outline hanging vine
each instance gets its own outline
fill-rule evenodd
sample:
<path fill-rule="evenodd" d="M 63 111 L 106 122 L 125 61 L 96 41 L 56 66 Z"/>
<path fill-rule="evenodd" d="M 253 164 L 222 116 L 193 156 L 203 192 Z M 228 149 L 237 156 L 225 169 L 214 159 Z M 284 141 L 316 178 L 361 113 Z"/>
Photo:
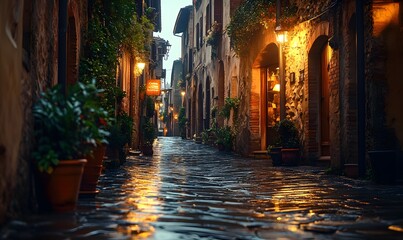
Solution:
<path fill-rule="evenodd" d="M 269 28 L 270 26 L 274 26 L 276 19 L 276 0 L 245 0 L 237 9 L 232 17 L 230 23 L 226 26 L 226 31 L 231 40 L 231 47 L 237 55 L 244 55 L 249 49 L 250 43 L 263 28 Z M 283 0 L 281 12 L 282 13 L 281 18 L 282 26 L 291 25 L 296 22 L 295 16 L 297 9 L 295 5 Z"/>
<path fill-rule="evenodd" d="M 136 5 L 135 1 L 129 0 L 114 0 L 110 1 L 102 0 L 95 0 L 89 2 L 90 15 L 84 45 L 84 57 L 80 63 L 80 80 L 86 82 L 96 79 L 98 87 L 105 90 L 100 100 L 105 109 L 112 113 L 115 111 L 115 103 L 118 97 L 122 95 L 122 90 L 116 86 L 116 71 L 119 57 L 122 55 L 123 51 L 127 51 L 134 56 L 147 57 L 149 53 L 149 47 L 152 40 L 152 35 L 150 34 L 155 27 L 146 16 L 138 17 L 136 13 Z"/>

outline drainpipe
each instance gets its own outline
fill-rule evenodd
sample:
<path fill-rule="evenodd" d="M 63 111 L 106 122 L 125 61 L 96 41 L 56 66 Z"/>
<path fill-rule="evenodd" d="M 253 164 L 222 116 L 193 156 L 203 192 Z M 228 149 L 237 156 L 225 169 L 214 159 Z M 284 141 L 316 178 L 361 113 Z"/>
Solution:
<path fill-rule="evenodd" d="M 356 19 L 357 39 L 356 37 L 357 45 L 357 109 L 357 113 L 358 117 L 357 121 L 358 133 L 358 157 L 359 177 L 365 177 L 366 165 L 365 156 L 366 151 L 365 140 L 365 110 L 366 106 L 365 101 L 366 97 L 365 92 L 365 56 L 364 33 L 364 1 L 356 1 Z"/>
<path fill-rule="evenodd" d="M 66 88 L 67 66 L 67 58 L 66 60 L 67 52 L 67 0 L 60 0 L 59 3 L 59 10 L 58 33 L 58 82 L 61 86 L 63 94 L 64 93 L 66 93 Z"/>

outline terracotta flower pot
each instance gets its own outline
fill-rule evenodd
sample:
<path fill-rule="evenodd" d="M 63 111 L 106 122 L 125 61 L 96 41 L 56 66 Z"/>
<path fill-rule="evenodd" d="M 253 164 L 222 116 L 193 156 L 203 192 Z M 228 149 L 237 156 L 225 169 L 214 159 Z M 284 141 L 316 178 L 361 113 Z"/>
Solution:
<path fill-rule="evenodd" d="M 86 157 L 87 161 L 87 164 L 85 165 L 82 179 L 80 187 L 80 194 L 95 194 L 98 192 L 96 188 L 99 178 L 100 177 L 103 165 L 103 159 L 105 155 L 106 147 L 106 145 L 102 144 L 103 145 L 98 145 L 94 149 L 92 154 Z"/>
<path fill-rule="evenodd" d="M 81 159 L 77 160 L 61 160 L 58 165 L 54 169 L 54 171 L 50 174 L 43 173 L 39 176 L 42 184 L 44 196 L 50 207 L 53 211 L 60 212 L 65 212 L 74 211 L 76 208 L 81 180 L 84 168 L 87 161 L 86 159 Z"/>
<path fill-rule="evenodd" d="M 272 165 L 275 166 L 281 166 L 282 162 L 282 158 L 281 147 L 273 147 L 268 154 L 270 157 L 272 161 Z"/>
<path fill-rule="evenodd" d="M 298 148 L 282 148 L 281 151 L 281 157 L 282 165 L 287 166 L 295 166 L 298 164 L 300 157 L 300 149 Z"/>

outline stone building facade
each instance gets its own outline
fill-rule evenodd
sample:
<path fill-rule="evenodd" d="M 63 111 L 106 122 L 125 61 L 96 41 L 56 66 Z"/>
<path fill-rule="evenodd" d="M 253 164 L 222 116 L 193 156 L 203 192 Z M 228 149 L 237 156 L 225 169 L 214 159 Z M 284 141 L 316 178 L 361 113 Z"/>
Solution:
<path fill-rule="evenodd" d="M 33 102 L 37 99 L 39 92 L 53 85 L 58 83 L 58 36 L 59 6 L 57 2 L 51 1 L 36 1 L 26 0 L 24 1 L 2 1 L 0 5 L 2 22 L 1 23 L 2 29 L 8 29 L 0 40 L 2 65 L 1 84 L 1 102 L 5 104 L 1 106 L 0 136 L 2 136 L 0 140 L 1 160 L 1 171 L 7 171 L 0 175 L 0 222 L 4 221 L 4 219 L 20 212 L 25 212 L 36 208 L 34 193 L 33 169 L 30 153 L 33 140 L 32 131 L 33 126 L 31 109 Z M 72 0 L 67 3 L 66 13 L 67 21 L 66 38 L 68 51 L 66 52 L 67 74 L 67 82 L 72 83 L 77 80 L 82 34 L 85 30 L 87 23 L 87 1 Z"/>
<path fill-rule="evenodd" d="M 302 145 L 302 155 L 301 164 L 310 164 L 323 163 L 337 169 L 343 169 L 345 164 L 357 164 L 364 148 L 367 168 L 369 164 L 367 152 L 374 149 L 392 149 L 398 151 L 402 149 L 402 111 L 398 109 L 398 90 L 402 87 L 398 72 L 398 64 L 402 58 L 401 46 L 397 43 L 402 37 L 402 1 L 385 1 L 377 0 L 360 2 L 348 0 L 344 1 L 335 1 L 325 0 L 313 3 L 305 0 L 282 1 L 283 4 L 293 4 L 298 8 L 293 25 L 283 25 L 288 33 L 288 42 L 281 44 L 277 41 L 275 20 L 269 21 L 253 39 L 245 54 L 237 57 L 231 46 L 231 41 L 225 31 L 237 7 L 246 1 L 224 1 L 205 0 L 193 2 L 194 47 L 193 74 L 187 89 L 188 107 L 187 116 L 190 116 L 191 133 L 197 136 L 211 124 L 209 112 L 214 106 L 223 107 L 225 97 L 238 97 L 240 102 L 236 125 L 229 121 L 225 122 L 221 119 L 217 122 L 222 125 L 234 125 L 237 133 L 234 149 L 241 154 L 247 156 L 256 151 L 266 150 L 274 141 L 273 128 L 280 119 L 281 108 L 285 109 L 285 117 L 296 123 L 300 133 Z M 215 21 L 221 24 L 222 33 L 218 44 L 214 47 L 207 43 L 208 33 Z M 279 82 L 281 73 L 285 79 L 285 104 L 281 106 L 275 85 Z M 361 3 L 363 7 L 363 16 L 357 16 L 356 8 Z M 358 30 L 362 31 L 364 40 L 357 43 Z M 362 49 L 365 57 L 360 60 L 356 53 Z M 358 68 L 358 63 L 363 63 L 362 74 Z M 360 129 L 364 129 L 364 135 L 360 135 Z M 280 60 L 284 62 L 280 70 Z"/>
<path fill-rule="evenodd" d="M 274 24 L 263 31 L 255 40 L 255 47 L 251 48 L 247 56 L 241 57 L 240 66 L 240 86 L 245 86 L 246 93 L 241 99 L 241 109 L 242 129 L 237 142 L 237 150 L 246 155 L 253 151 L 265 149 L 270 142 L 270 128 L 266 128 L 270 114 L 266 115 L 267 101 L 265 94 L 268 89 L 265 80 L 272 81 L 271 76 L 278 65 L 279 47 L 283 50 L 286 96 L 285 108 L 287 117 L 297 123 L 302 138 L 304 163 L 311 163 L 323 160 L 330 161 L 332 167 L 342 169 L 344 164 L 356 164 L 358 157 L 358 108 L 357 61 L 357 21 L 363 23 L 365 60 L 365 98 L 366 122 L 365 143 L 368 150 L 373 149 L 373 145 L 389 138 L 392 145 L 385 148 L 401 150 L 401 141 L 396 141 L 401 132 L 399 119 L 402 113 L 394 107 L 397 98 L 392 89 L 401 89 L 401 84 L 398 80 L 397 68 L 390 59 L 402 59 L 401 49 L 396 42 L 402 36 L 397 29 L 401 28 L 401 2 L 369 1 L 364 5 L 364 15 L 362 19 L 356 19 L 356 1 L 320 1 L 308 12 L 307 8 L 299 8 L 298 14 L 303 19 L 288 29 L 288 42 L 281 46 L 277 43 L 274 31 Z M 306 6 L 311 3 L 305 1 L 295 1 L 297 5 Z M 391 52 L 392 46 L 396 47 L 397 51 Z M 381 88 L 375 91 L 375 85 Z M 374 112 L 383 113 L 377 116 Z"/>

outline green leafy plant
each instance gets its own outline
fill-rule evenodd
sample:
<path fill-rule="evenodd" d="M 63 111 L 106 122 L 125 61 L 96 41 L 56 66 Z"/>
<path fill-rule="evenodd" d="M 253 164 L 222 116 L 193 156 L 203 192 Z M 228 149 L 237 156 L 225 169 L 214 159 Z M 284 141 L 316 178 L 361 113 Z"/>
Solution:
<path fill-rule="evenodd" d="M 283 148 L 298 148 L 300 147 L 300 143 L 299 132 L 297 128 L 294 123 L 290 120 L 289 119 L 285 119 L 281 121 L 280 122 L 278 126 L 278 132 L 280 140 L 280 143 Z"/>
<path fill-rule="evenodd" d="M 184 138 L 186 137 L 186 124 L 188 120 L 187 121 L 186 114 L 186 109 L 183 107 L 181 107 L 179 111 L 178 122 L 178 124 L 180 132 L 181 137 Z"/>
<path fill-rule="evenodd" d="M 133 127 L 133 121 L 131 117 L 126 113 L 122 111 L 117 115 L 116 119 L 110 127 L 109 129 L 110 133 L 110 136 L 108 137 L 109 147 L 113 148 L 114 149 L 120 149 L 127 144 L 131 142 L 131 135 Z"/>
<path fill-rule="evenodd" d="M 142 138 L 143 145 L 148 146 L 152 146 L 153 142 L 156 137 L 154 126 L 150 119 L 146 118 L 142 126 Z"/>
<path fill-rule="evenodd" d="M 77 159 L 89 153 L 91 149 L 90 146 L 106 142 L 106 138 L 110 133 L 106 130 L 109 120 L 107 112 L 97 104 L 97 99 L 98 95 L 102 90 L 97 89 L 94 82 L 88 84 L 84 84 L 79 82 L 75 85 L 71 86 L 66 97 L 59 85 L 54 86 L 41 93 L 39 98 L 33 106 L 35 144 L 32 155 L 40 171 L 51 173 L 60 160 Z"/>
<path fill-rule="evenodd" d="M 228 119 L 230 118 L 231 108 L 234 112 L 234 116 L 237 116 L 237 112 L 239 107 L 240 102 L 239 98 L 232 98 L 228 97 L 224 99 L 226 100 L 225 101 L 224 105 L 219 114 L 225 118 Z"/>
<path fill-rule="evenodd" d="M 110 117 L 108 113 L 100 104 L 99 100 L 100 96 L 103 92 L 103 89 L 98 89 L 96 85 L 96 81 L 94 80 L 90 83 L 86 84 L 79 82 L 72 86 L 70 92 L 71 97 L 77 100 L 81 105 L 83 113 L 80 117 L 85 127 L 85 131 L 88 131 L 87 135 L 86 143 L 90 143 L 91 145 L 104 144 L 108 144 L 107 138 L 110 134 L 108 130 L 109 125 L 113 122 L 114 118 Z"/>
<path fill-rule="evenodd" d="M 218 128 L 217 127 L 216 135 L 217 139 L 216 140 L 216 144 L 219 145 L 223 145 L 227 150 L 231 150 L 232 148 L 234 136 L 232 129 L 230 126 L 226 126 Z"/>
<path fill-rule="evenodd" d="M 213 47 L 217 47 L 218 44 L 221 37 L 222 31 L 222 25 L 219 23 L 215 21 L 212 25 L 208 32 L 207 36 L 205 38 L 206 44 L 211 46 Z"/>
<path fill-rule="evenodd" d="M 274 26 L 276 17 L 276 0 L 245 0 L 236 10 L 229 23 L 226 28 L 226 31 L 231 40 L 231 46 L 237 55 L 242 55 L 248 52 L 250 43 L 264 28 L 268 28 L 269 25 Z M 281 18 L 282 26 L 294 24 L 295 21 L 290 21 L 290 19 L 295 19 L 294 17 L 297 11 L 297 7 L 295 5 L 291 5 L 283 0 L 282 3 L 282 13 Z"/>
<path fill-rule="evenodd" d="M 151 118 L 152 117 L 154 116 L 155 110 L 155 106 L 154 99 L 152 97 L 148 96 L 147 95 L 146 102 L 146 113 L 147 117 Z"/>
<path fill-rule="evenodd" d="M 209 138 L 209 134 L 207 130 L 203 130 L 201 133 L 202 143 L 205 144 L 207 143 Z"/>
<path fill-rule="evenodd" d="M 87 82 L 91 81 L 93 78 L 97 79 L 97 87 L 104 89 L 100 102 L 105 109 L 112 114 L 116 111 L 115 104 L 122 95 L 121 89 L 116 86 L 116 71 L 119 60 L 124 50 L 133 56 L 137 56 L 146 59 L 149 54 L 149 49 L 152 39 L 153 23 L 145 16 L 140 17 L 136 15 L 136 5 L 135 1 L 127 0 L 113 0 L 109 1 L 95 0 L 89 2 L 90 15 L 88 22 L 88 29 L 85 34 L 84 51 L 84 56 L 80 61 L 80 81 Z"/>

